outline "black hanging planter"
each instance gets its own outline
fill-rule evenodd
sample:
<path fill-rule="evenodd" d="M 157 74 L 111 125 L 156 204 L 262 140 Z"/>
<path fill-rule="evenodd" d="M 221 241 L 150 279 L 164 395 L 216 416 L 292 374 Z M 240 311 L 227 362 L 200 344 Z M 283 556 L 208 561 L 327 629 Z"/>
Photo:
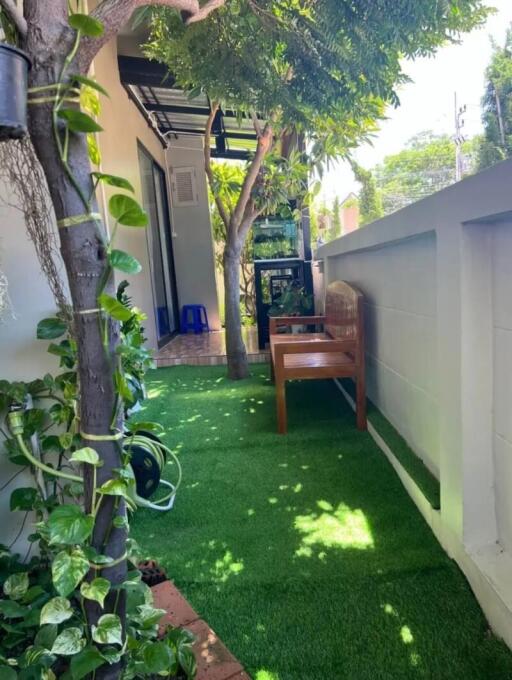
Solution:
<path fill-rule="evenodd" d="M 4 43 L 0 43 L 0 141 L 11 139 L 19 139 L 27 133 L 27 101 L 28 71 L 30 67 L 30 59 L 24 52 L 17 48 Z"/>

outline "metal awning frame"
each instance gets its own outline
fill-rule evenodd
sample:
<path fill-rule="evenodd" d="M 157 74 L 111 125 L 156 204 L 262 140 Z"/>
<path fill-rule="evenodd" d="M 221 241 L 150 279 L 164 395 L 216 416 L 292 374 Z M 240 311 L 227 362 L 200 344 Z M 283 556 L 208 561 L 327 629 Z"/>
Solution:
<path fill-rule="evenodd" d="M 166 143 L 168 137 L 173 135 L 177 138 L 182 135 L 204 136 L 207 119 L 211 111 L 209 100 L 203 95 L 191 100 L 187 99 L 182 90 L 178 88 L 172 76 L 164 65 L 143 58 L 118 55 L 120 80 L 131 98 L 146 116 L 159 135 L 162 143 Z M 257 138 L 252 126 L 252 121 L 244 118 L 241 125 L 235 112 L 218 110 L 212 125 L 212 137 L 215 141 L 215 146 L 211 150 L 211 157 L 239 160 L 247 160 L 256 146 Z"/>

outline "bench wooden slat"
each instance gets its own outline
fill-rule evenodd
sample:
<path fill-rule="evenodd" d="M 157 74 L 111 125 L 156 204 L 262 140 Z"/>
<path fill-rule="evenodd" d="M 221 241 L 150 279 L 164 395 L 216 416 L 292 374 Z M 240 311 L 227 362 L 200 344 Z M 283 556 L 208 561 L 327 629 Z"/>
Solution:
<path fill-rule="evenodd" d="M 363 297 L 359 291 L 345 282 L 337 281 L 329 285 L 326 292 L 326 312 L 324 317 L 284 317 L 281 324 L 281 318 L 270 318 L 271 335 L 270 339 L 272 376 L 275 380 L 278 421 L 278 432 L 285 434 L 287 427 L 285 380 L 344 377 L 354 377 L 356 381 L 356 407 L 357 425 L 359 429 L 366 429 L 366 409 L 364 359 Z M 278 325 L 308 324 L 323 323 L 324 333 L 279 334 L 275 333 Z"/>
<path fill-rule="evenodd" d="M 269 317 L 269 331 L 271 335 L 276 333 L 278 326 L 307 325 L 314 325 L 323 324 L 325 321 L 325 316 L 291 316 L 289 317 Z"/>

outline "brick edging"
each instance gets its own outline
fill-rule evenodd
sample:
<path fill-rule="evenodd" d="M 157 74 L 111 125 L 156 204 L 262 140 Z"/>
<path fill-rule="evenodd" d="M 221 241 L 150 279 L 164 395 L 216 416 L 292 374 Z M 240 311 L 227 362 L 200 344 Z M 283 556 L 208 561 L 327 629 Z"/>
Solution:
<path fill-rule="evenodd" d="M 176 627 L 185 627 L 195 635 L 196 641 L 193 646 L 198 668 L 196 680 L 252 680 L 243 667 L 225 646 L 216 634 L 208 625 L 195 611 L 172 582 L 167 580 L 151 588 L 153 594 L 155 606 L 166 611 L 160 622 L 160 630 L 164 630 L 166 626 L 170 624 Z"/>

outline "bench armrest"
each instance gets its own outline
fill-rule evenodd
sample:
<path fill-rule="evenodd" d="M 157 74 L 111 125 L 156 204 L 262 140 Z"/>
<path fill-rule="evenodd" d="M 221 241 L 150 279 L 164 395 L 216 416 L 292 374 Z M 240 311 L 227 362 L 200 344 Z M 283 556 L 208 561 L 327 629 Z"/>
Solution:
<path fill-rule="evenodd" d="M 325 316 L 287 316 L 281 317 L 269 316 L 269 328 L 270 334 L 274 334 L 278 326 L 289 326 L 298 324 L 301 325 L 309 325 L 324 324 L 326 320 Z"/>

